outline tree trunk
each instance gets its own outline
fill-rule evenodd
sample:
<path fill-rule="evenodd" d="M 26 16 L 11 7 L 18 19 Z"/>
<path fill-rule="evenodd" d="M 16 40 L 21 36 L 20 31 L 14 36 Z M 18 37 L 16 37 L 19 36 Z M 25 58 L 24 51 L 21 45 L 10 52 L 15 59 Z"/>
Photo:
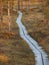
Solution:
<path fill-rule="evenodd" d="M 18 10 L 20 10 L 20 0 L 18 0 Z"/>
<path fill-rule="evenodd" d="M 3 4 L 2 0 L 0 2 L 0 22 L 1 26 L 0 24 L 0 28 L 2 31 L 2 27 L 3 17 Z"/>
<path fill-rule="evenodd" d="M 0 5 L 0 22 L 4 21 L 3 20 L 3 4 L 2 0 L 1 0 Z"/>
<path fill-rule="evenodd" d="M 8 12 L 9 24 L 9 33 L 11 29 L 10 28 L 10 23 L 11 25 L 10 21 L 11 17 L 10 16 L 10 1 L 8 1 Z"/>

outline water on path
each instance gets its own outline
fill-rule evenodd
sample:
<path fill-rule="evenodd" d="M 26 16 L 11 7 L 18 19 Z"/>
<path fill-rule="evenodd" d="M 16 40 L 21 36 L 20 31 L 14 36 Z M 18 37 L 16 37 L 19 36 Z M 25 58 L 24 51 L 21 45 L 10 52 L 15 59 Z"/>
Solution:
<path fill-rule="evenodd" d="M 19 11 L 18 10 L 19 15 L 16 21 L 16 22 L 18 25 L 21 38 L 25 40 L 28 44 L 30 48 L 35 55 L 36 65 L 49 65 L 49 61 L 47 57 L 47 55 L 44 51 L 33 38 L 29 35 L 28 34 L 28 33 L 25 27 L 22 23 L 21 21 L 22 17 L 22 13 Z"/>

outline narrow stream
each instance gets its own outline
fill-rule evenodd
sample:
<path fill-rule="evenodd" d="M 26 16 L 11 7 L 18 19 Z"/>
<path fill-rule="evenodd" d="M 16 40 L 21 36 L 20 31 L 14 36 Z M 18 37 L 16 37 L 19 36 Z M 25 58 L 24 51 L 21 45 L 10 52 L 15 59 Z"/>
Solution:
<path fill-rule="evenodd" d="M 19 11 L 18 10 L 19 15 L 16 21 L 16 22 L 18 25 L 21 38 L 25 40 L 28 44 L 33 53 L 34 53 L 35 57 L 36 65 L 49 65 L 49 61 L 47 57 L 47 55 L 44 51 L 33 38 L 29 35 L 28 34 L 28 33 L 25 27 L 22 23 L 21 21 L 22 17 L 22 13 Z"/>

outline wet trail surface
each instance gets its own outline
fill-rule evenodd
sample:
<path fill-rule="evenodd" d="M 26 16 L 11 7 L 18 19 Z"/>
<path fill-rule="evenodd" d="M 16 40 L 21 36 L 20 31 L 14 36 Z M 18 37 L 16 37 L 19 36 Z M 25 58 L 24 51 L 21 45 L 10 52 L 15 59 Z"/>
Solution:
<path fill-rule="evenodd" d="M 49 61 L 47 57 L 47 55 L 42 48 L 43 47 L 40 47 L 36 41 L 29 35 L 28 34 L 28 33 L 25 27 L 22 23 L 21 21 L 22 17 L 22 13 L 19 11 L 18 10 L 19 15 L 16 21 L 16 22 L 18 25 L 21 38 L 25 40 L 28 44 L 33 53 L 34 53 L 35 57 L 36 65 L 49 65 Z"/>

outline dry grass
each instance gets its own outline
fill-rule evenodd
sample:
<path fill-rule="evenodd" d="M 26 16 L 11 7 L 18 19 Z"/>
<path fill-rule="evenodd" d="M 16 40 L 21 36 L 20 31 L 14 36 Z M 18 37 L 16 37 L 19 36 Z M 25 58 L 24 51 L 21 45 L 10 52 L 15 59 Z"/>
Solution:
<path fill-rule="evenodd" d="M 34 10 L 35 11 L 23 12 L 23 14 L 22 23 L 27 27 L 25 28 L 29 31 L 28 32 L 32 38 L 33 37 L 39 44 L 39 45 L 43 46 L 42 47 L 47 53 L 49 56 L 49 22 L 46 18 L 45 20 L 45 16 L 43 12 L 42 11 L 41 12 L 39 8 L 38 11 Z M 27 13 L 27 14 L 26 15 L 26 13 Z"/>
<path fill-rule="evenodd" d="M 11 30 L 9 33 L 8 25 L 7 27 L 8 23 L 7 24 L 4 18 L 4 20 L 5 22 L 1 24 L 2 26 L 2 28 L 0 30 L 0 56 L 1 54 L 0 61 L 0 65 L 35 65 L 35 60 L 34 55 L 30 49 L 27 43 L 22 39 L 21 38 L 19 34 L 19 30 L 18 26 L 15 21 L 16 21 L 17 15 L 12 16 L 12 17 L 11 21 L 12 19 L 11 24 L 12 22 L 11 26 Z M 10 58 L 9 62 L 8 59 L 8 58 Z M 5 62 L 6 60 L 8 62 Z M 7 21 L 8 21 L 8 20 L 7 19 Z M 5 58 L 5 61 L 4 60 Z M 4 62 L 4 63 L 3 64 L 3 62 Z"/>
<path fill-rule="evenodd" d="M 10 58 L 9 60 L 9 57 L 3 54 L 0 54 L 0 62 L 6 63 L 9 62 Z"/>
<path fill-rule="evenodd" d="M 1 28 L 0 29 L 0 65 L 35 65 L 35 59 L 34 55 L 30 49 L 27 43 L 22 39 L 21 38 L 19 34 L 19 30 L 18 26 L 15 21 L 16 21 L 17 15 L 16 13 L 16 16 L 14 12 L 12 12 L 13 14 L 11 16 L 11 21 L 10 19 L 11 23 L 11 28 L 10 26 L 11 29 L 9 33 L 9 31 L 8 24 L 9 20 L 7 15 L 4 15 L 3 18 L 4 19 L 2 23 L 0 23 Z M 22 23 L 25 25 L 28 31 L 28 32 L 30 35 L 31 36 L 40 43 L 38 44 L 41 45 L 43 48 L 47 53 L 49 56 L 49 28 L 48 30 L 49 26 L 49 23 L 47 22 L 45 21 L 48 21 L 44 18 L 44 14 L 42 13 L 42 9 L 40 8 L 41 9 L 35 8 L 37 9 L 32 9 L 32 11 L 22 11 L 23 13 Z"/>

